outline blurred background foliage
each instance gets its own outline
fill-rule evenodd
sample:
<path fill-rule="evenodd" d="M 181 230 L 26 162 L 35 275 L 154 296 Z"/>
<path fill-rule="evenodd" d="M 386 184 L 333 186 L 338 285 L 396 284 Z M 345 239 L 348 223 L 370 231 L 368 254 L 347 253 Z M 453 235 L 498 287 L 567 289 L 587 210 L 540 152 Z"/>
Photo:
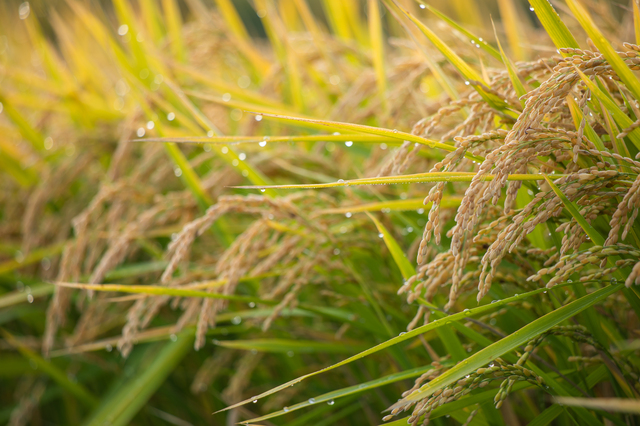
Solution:
<path fill-rule="evenodd" d="M 438 330 L 281 392 L 269 399 L 214 415 L 210 414 L 398 335 L 414 317 L 417 308 L 395 295 L 404 278 L 388 246 L 381 242 L 385 225 L 413 261 L 426 219 L 422 203 L 424 188 L 408 184 L 303 195 L 305 220 L 322 227 L 300 250 L 302 258 L 334 258 L 306 277 L 311 282 L 279 316 L 273 314 L 278 301 L 260 288 L 278 283 L 273 276 L 243 275 L 227 310 L 219 313 L 202 350 L 193 350 L 196 319 L 188 317 L 179 331 L 175 326 L 188 299 L 175 298 L 172 305 L 145 306 L 149 321 L 127 342 L 135 346 L 128 357 L 121 356 L 123 328 L 141 297 L 59 290 L 50 281 L 157 285 L 168 262 L 165 250 L 183 227 L 223 196 L 248 193 L 229 186 L 298 183 L 322 183 L 374 175 L 389 152 L 403 141 L 385 136 L 358 139 L 349 133 L 335 134 L 323 127 L 256 116 L 249 111 L 350 122 L 410 132 L 416 122 L 435 113 L 469 88 L 445 57 L 379 3 L 380 20 L 371 17 L 373 2 L 350 0 L 248 0 L 30 1 L 0 2 L 0 304 L 0 423 L 45 425 L 168 424 L 232 424 L 316 398 L 323 404 L 261 423 L 289 425 L 376 424 L 384 411 L 438 358 L 448 366 L 479 347 L 468 335 Z M 491 18 L 512 61 L 532 61 L 557 52 L 527 2 L 514 0 L 432 0 L 429 4 L 496 47 Z M 547 424 L 576 424 L 575 413 L 566 407 L 550 413 L 547 396 L 527 391 L 499 411 L 493 408 L 493 391 L 461 404 L 441 407 L 432 424 L 512 425 L 529 423 L 545 412 Z M 216 261 L 241 258 L 244 246 L 234 247 L 254 221 L 242 212 L 220 219 L 193 250 L 191 262 L 170 285 L 229 278 Z M 397 1 L 424 21 L 484 76 L 504 64 L 411 0 Z M 538 303 L 506 307 L 481 319 L 509 334 L 578 295 L 563 288 L 556 296 L 538 293 Z M 636 39 L 629 1 L 590 1 L 602 29 L 615 41 Z M 250 143 L 191 145 L 130 142 L 139 137 L 218 137 L 247 136 Z M 582 385 L 588 375 L 563 359 L 580 351 L 555 339 L 546 359 Z M 262 217 L 273 236 L 310 233 L 309 228 L 294 228 L 267 213 Z M 364 216 L 352 221 L 349 206 L 367 203 L 383 213 L 381 229 Z M 615 396 L 631 391 L 607 375 L 606 368 L 589 377 Z M 507 278 L 491 293 L 496 300 L 521 291 Z M 274 137 L 322 135 L 316 140 L 276 143 Z M 442 152 L 421 151 L 423 165 L 443 159 Z M 457 206 L 462 185 L 449 188 L 449 208 Z M 284 263 L 270 272 L 279 278 L 296 265 Z M 460 301 L 459 308 L 476 307 L 473 295 Z M 250 254 L 263 259 L 271 253 L 267 245 Z M 585 39 L 574 18 L 567 17 L 567 25 Z M 563 17 L 569 16 L 565 3 L 553 2 Z M 447 295 L 438 293 L 433 303 L 443 307 Z M 263 196 L 288 195 L 284 190 L 270 190 Z M 267 332 L 261 331 L 267 319 L 274 322 Z M 517 262 L 508 272 L 517 274 Z"/>

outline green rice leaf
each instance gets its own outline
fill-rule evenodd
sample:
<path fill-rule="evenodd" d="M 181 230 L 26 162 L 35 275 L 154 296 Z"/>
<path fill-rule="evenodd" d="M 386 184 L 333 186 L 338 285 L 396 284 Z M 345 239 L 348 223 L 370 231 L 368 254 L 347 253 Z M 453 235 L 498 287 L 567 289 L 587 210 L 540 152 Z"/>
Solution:
<path fill-rule="evenodd" d="M 597 410 L 610 411 L 634 414 L 640 414 L 640 401 L 632 399 L 608 398 L 587 398 L 565 397 L 554 397 L 554 403 L 565 405 L 579 407 L 583 407 L 592 410 Z"/>
<path fill-rule="evenodd" d="M 251 419 L 251 423 L 255 423 L 281 416 L 287 413 L 318 404 L 324 403 L 328 403 L 347 396 L 356 394 L 374 389 L 403 380 L 419 376 L 433 368 L 429 365 L 397 373 L 392 374 L 359 384 L 330 392 L 311 398 L 307 401 L 295 404 L 287 407 L 287 411 L 281 410 L 256 418 Z"/>
<path fill-rule="evenodd" d="M 559 16 L 549 1 L 550 0 L 528 0 L 531 6 L 548 34 L 557 48 L 578 48 L 580 47 L 574 37 Z"/>
<path fill-rule="evenodd" d="M 634 96 L 636 100 L 640 100 L 640 81 L 614 49 L 597 27 L 586 9 L 577 0 L 567 0 L 567 3 L 574 15 L 593 42 L 628 89 Z"/>
<path fill-rule="evenodd" d="M 436 148 L 451 152 L 456 150 L 455 146 L 446 144 L 394 129 L 392 130 L 357 124 L 332 121 L 286 116 L 256 112 L 257 115 L 273 118 L 285 121 L 309 123 L 352 132 L 372 134 L 379 136 L 388 137 L 399 140 L 408 141 L 427 146 L 431 148 Z M 465 157 L 475 161 L 480 162 L 485 159 L 482 158 L 466 152 Z"/>
<path fill-rule="evenodd" d="M 552 423 L 565 409 L 560 405 L 552 405 L 539 414 L 535 418 L 528 426 L 546 426 Z"/>
<path fill-rule="evenodd" d="M 425 205 L 422 198 L 414 198 L 416 199 L 394 200 L 361 204 L 349 206 L 321 210 L 316 214 L 320 215 L 329 214 L 337 214 L 356 213 L 380 211 L 402 211 L 417 210 L 423 208 L 426 210 L 430 208 L 431 203 Z M 442 199 L 440 204 L 441 208 L 452 208 L 457 207 L 461 204 L 462 197 L 449 197 L 445 196 Z"/>
<path fill-rule="evenodd" d="M 124 426 L 129 424 L 133 418 L 143 407 L 189 351 L 193 343 L 193 330 L 186 330 L 177 335 L 177 340 L 166 343 L 158 344 L 149 348 L 132 370 L 134 374 L 122 380 L 117 389 L 101 401 L 101 403 L 84 424 L 84 426 L 101 426 L 107 424 L 115 426 Z"/>
<path fill-rule="evenodd" d="M 362 348 L 362 344 L 355 342 L 348 342 L 344 341 L 336 342 L 320 342 L 312 340 L 269 339 L 256 339 L 252 340 L 242 340 L 214 341 L 216 345 L 228 348 L 234 349 L 272 353 L 285 353 L 293 352 L 294 354 L 307 353 L 353 353 L 354 351 Z"/>
<path fill-rule="evenodd" d="M 444 21 L 453 28 L 461 33 L 466 37 L 482 48 L 486 52 L 496 59 L 502 62 L 501 54 L 481 37 L 478 37 L 469 31 L 464 27 L 453 20 L 432 6 L 421 1 L 417 0 L 421 5 Z"/>
<path fill-rule="evenodd" d="M 603 245 L 605 241 L 603 237 L 595 230 L 591 224 L 587 222 L 585 218 L 581 215 L 576 205 L 568 199 L 565 195 L 551 180 L 547 175 L 543 175 L 547 183 L 553 191 L 561 200 L 566 208 L 593 242 L 598 245 Z"/>
<path fill-rule="evenodd" d="M 539 318 L 517 331 L 486 348 L 481 350 L 406 397 L 401 401 L 393 405 L 391 409 L 404 406 L 408 401 L 416 401 L 427 397 L 464 376 L 489 363 L 493 360 L 513 350 L 556 325 L 574 316 L 587 308 L 613 294 L 622 288 L 624 284 L 618 284 L 603 288 L 573 302 Z"/>
<path fill-rule="evenodd" d="M 48 376 L 62 388 L 88 407 L 92 407 L 97 405 L 98 401 L 89 391 L 80 384 L 72 381 L 68 378 L 67 374 L 51 363 L 18 341 L 14 336 L 4 329 L 0 329 L 0 332 L 9 344 L 19 351 L 22 355 L 35 365 L 37 369 L 41 371 Z"/>
<path fill-rule="evenodd" d="M 472 172 L 430 172 L 407 175 L 401 175 L 370 178 L 365 178 L 349 180 L 342 180 L 332 183 L 306 184 L 277 185 L 263 186 L 234 186 L 234 188 L 253 189 L 273 188 L 278 189 L 290 189 L 301 188 L 312 189 L 342 187 L 365 185 L 398 184 L 413 183 L 440 182 L 471 182 L 476 174 Z M 508 176 L 508 181 L 537 181 L 544 180 L 544 175 L 540 174 L 512 174 Z M 496 176 L 489 174 L 481 176 L 484 181 L 492 181 Z M 565 175 L 554 175 L 557 177 L 562 177 Z"/>
<path fill-rule="evenodd" d="M 462 312 L 450 315 L 427 324 L 370 348 L 360 353 L 333 365 L 297 378 L 287 382 L 261 394 L 229 406 L 220 411 L 229 410 L 246 404 L 273 394 L 305 380 L 363 358 L 370 355 L 412 338 L 443 326 L 451 321 L 456 321 L 485 313 L 518 300 L 520 300 L 547 291 L 547 289 L 543 288 L 498 301 Z M 602 290 L 589 296 L 590 299 L 594 296 L 602 298 Z M 560 315 L 567 315 L 567 309 L 553 317 L 555 319 Z M 569 312 L 573 312 L 575 306 L 571 305 Z M 561 288 L 566 285 L 558 285 L 553 288 Z M 548 320 L 545 315 L 544 320 L 545 325 Z M 617 285 L 614 289 L 619 289 L 621 285 Z"/>
<path fill-rule="evenodd" d="M 467 84 L 471 85 L 487 102 L 495 108 L 502 110 L 506 105 L 503 100 L 491 93 L 486 92 L 480 85 L 473 83 L 477 82 L 485 86 L 489 86 L 478 73 L 452 49 L 430 29 L 422 22 L 406 10 L 400 8 L 404 13 L 420 30 L 429 40 L 447 59 L 460 73 L 467 81 Z"/>
<path fill-rule="evenodd" d="M 38 285 L 33 285 L 29 286 L 29 291 L 21 290 L 23 291 L 16 291 L 3 294 L 0 297 L 0 309 L 26 302 L 32 301 L 36 298 L 49 295 L 54 293 L 55 286 L 48 284 L 40 284 Z"/>
<path fill-rule="evenodd" d="M 249 303 L 253 302 L 274 305 L 279 302 L 270 300 L 263 300 L 258 298 L 246 296 L 231 295 L 188 289 L 163 286 L 141 285 L 102 284 L 91 284 L 60 282 L 56 282 L 55 285 L 63 287 L 87 290 L 113 292 L 118 292 L 150 295 L 184 297 L 194 297 L 218 299 Z"/>
<path fill-rule="evenodd" d="M 348 142 L 373 144 L 399 145 L 402 143 L 399 139 L 381 136 L 362 134 L 333 134 L 329 135 L 303 135 L 281 136 L 224 136 L 202 137 L 187 137 L 177 138 L 173 137 L 159 138 L 149 138 L 135 139 L 132 141 L 141 142 L 165 142 L 195 144 L 230 145 L 235 145 L 248 144 L 248 145 L 276 143 L 291 142 Z"/>
<path fill-rule="evenodd" d="M 608 111 L 619 126 L 624 129 L 629 127 L 634 123 L 602 89 L 587 76 L 578 69 L 574 68 L 585 84 L 591 91 L 592 95 L 596 97 Z M 635 146 L 636 148 L 640 150 L 640 129 L 637 128 L 630 132 L 627 136 Z"/>
<path fill-rule="evenodd" d="M 9 273 L 13 271 L 33 264 L 39 262 L 45 258 L 55 256 L 61 253 L 66 243 L 64 242 L 34 250 L 28 253 L 24 258 L 20 259 L 7 260 L 7 261 L 0 263 L 0 275 Z"/>
<path fill-rule="evenodd" d="M 507 69 L 509 77 L 514 88 L 518 96 L 521 97 L 527 93 L 527 91 L 519 77 L 515 66 L 509 59 L 506 55 L 502 47 L 495 29 L 495 25 L 492 20 L 492 24 L 494 25 L 494 32 L 498 46 L 500 50 L 500 54 L 503 62 Z M 524 101 L 520 101 L 522 107 L 524 108 Z"/>
<path fill-rule="evenodd" d="M 373 215 L 367 212 L 367 214 L 376 226 L 392 256 L 402 275 L 405 280 L 416 274 L 415 273 L 415 268 L 407 258 L 395 239 L 381 222 Z"/>

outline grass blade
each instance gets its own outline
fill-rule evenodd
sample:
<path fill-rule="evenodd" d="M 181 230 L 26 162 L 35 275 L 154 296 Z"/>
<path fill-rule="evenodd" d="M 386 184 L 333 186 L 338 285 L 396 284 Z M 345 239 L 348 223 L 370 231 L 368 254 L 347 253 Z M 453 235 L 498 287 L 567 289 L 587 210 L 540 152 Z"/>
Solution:
<path fill-rule="evenodd" d="M 415 275 L 415 268 L 407 258 L 395 239 L 381 222 L 373 215 L 367 212 L 368 217 L 373 221 L 376 226 L 392 256 L 402 275 L 405 280 L 409 279 L 411 276 Z"/>
<path fill-rule="evenodd" d="M 45 258 L 55 256 L 61 253 L 65 246 L 66 242 L 63 242 L 31 251 L 31 252 L 22 259 L 18 259 L 10 260 L 0 263 L 0 275 L 5 274 L 29 265 L 39 262 Z"/>
<path fill-rule="evenodd" d="M 449 145 L 397 130 L 392 130 L 357 124 L 305 118 L 286 116 L 275 114 L 268 114 L 257 112 L 255 114 L 285 121 L 311 123 L 336 129 L 359 133 L 364 133 L 373 134 L 379 136 L 389 137 L 394 139 L 413 142 L 433 148 L 437 148 L 451 152 L 457 150 L 453 145 Z M 466 152 L 465 157 L 477 162 L 485 159 Z"/>
<path fill-rule="evenodd" d="M 404 9 L 400 8 L 404 13 L 420 30 L 429 40 L 446 58 L 487 102 L 496 108 L 502 110 L 505 105 L 504 101 L 493 94 L 485 92 L 480 85 L 471 83 L 478 82 L 486 86 L 489 86 L 478 73 L 452 49 L 430 29 L 423 23 L 410 13 Z"/>
<path fill-rule="evenodd" d="M 86 426 L 102 426 L 106 424 L 117 426 L 128 425 L 133 418 L 166 379 L 190 349 L 193 342 L 192 331 L 184 331 L 178 335 L 176 341 L 150 347 L 145 355 L 134 369 L 135 373 L 125 381 L 119 389 L 109 397 L 102 400 L 101 404 L 84 424 Z"/>
<path fill-rule="evenodd" d="M 89 284 L 61 282 L 57 282 L 54 284 L 63 287 L 87 290 L 111 292 L 117 292 L 164 296 L 209 298 L 250 303 L 277 304 L 277 301 L 267 300 L 262 300 L 254 297 L 231 295 L 179 288 L 175 288 L 163 286 L 141 285 L 100 284 Z"/>
<path fill-rule="evenodd" d="M 564 194 L 551 180 L 548 176 L 544 175 L 544 178 L 554 192 L 561 200 L 566 208 L 593 242 L 598 245 L 603 245 L 605 241 L 603 237 L 595 230 L 591 224 L 587 222 L 585 218 L 581 215 L 576 205 L 569 200 Z"/>
<path fill-rule="evenodd" d="M 293 352 L 294 354 L 305 353 L 352 353 L 356 350 L 362 348 L 362 343 L 342 341 L 336 343 L 326 342 L 320 342 L 312 340 L 269 339 L 255 339 L 253 340 L 241 340 L 213 341 L 216 345 L 228 348 L 251 351 L 265 352 L 270 353 L 285 353 Z"/>
<path fill-rule="evenodd" d="M 286 412 L 281 410 L 250 420 L 254 423 L 281 416 L 287 413 L 311 406 L 315 404 L 325 403 L 351 395 L 381 387 L 385 385 L 399 381 L 416 377 L 434 368 L 429 365 L 389 375 L 373 380 L 356 385 L 341 389 L 317 396 L 306 401 L 289 406 Z"/>
<path fill-rule="evenodd" d="M 517 331 L 486 348 L 481 350 L 414 392 L 399 402 L 393 405 L 390 409 L 403 406 L 409 401 L 415 401 L 428 397 L 438 390 L 452 383 L 466 375 L 489 363 L 496 358 L 513 350 L 556 325 L 574 316 L 589 307 L 611 295 L 622 288 L 624 284 L 618 284 L 603 288 L 539 318 Z"/>
<path fill-rule="evenodd" d="M 603 90 L 586 75 L 576 68 L 576 69 L 582 80 L 592 93 L 604 106 L 619 126 L 624 129 L 629 127 L 634 123 Z M 636 128 L 627 135 L 636 148 L 640 150 L 640 129 Z"/>
<path fill-rule="evenodd" d="M 476 36 L 461 25 L 457 23 L 453 20 L 432 6 L 419 1 L 421 5 L 444 21 L 453 28 L 461 33 L 483 49 L 486 52 L 496 59 L 501 61 L 501 54 L 493 47 L 481 38 Z"/>
<path fill-rule="evenodd" d="M 0 328 L 0 331 L 3 335 L 8 343 L 19 351 L 23 356 L 31 361 L 41 371 L 47 375 L 65 390 L 73 395 L 84 404 L 90 407 L 97 405 L 98 401 L 91 393 L 80 384 L 72 381 L 68 378 L 67 374 L 51 363 L 43 358 L 39 355 L 20 343 L 12 334 Z"/>
<path fill-rule="evenodd" d="M 416 199 L 396 200 L 377 202 L 327 209 L 318 211 L 316 215 L 333 214 L 360 213 L 364 212 L 385 211 L 400 211 L 417 210 L 423 208 L 426 210 L 430 208 L 431 203 L 425 205 L 422 198 L 414 198 Z M 463 197 L 443 197 L 440 204 L 441 208 L 451 208 L 458 207 Z"/>
<path fill-rule="evenodd" d="M 589 14 L 583 6 L 575 0 L 567 0 L 567 3 L 574 15 L 593 42 L 619 77 L 625 84 L 627 88 L 634 96 L 636 100 L 640 100 L 640 81 L 622 59 L 600 31 L 595 24 Z"/>
<path fill-rule="evenodd" d="M 398 139 L 381 136 L 348 134 L 340 134 L 338 135 L 310 135 L 288 136 L 232 136 L 192 137 L 174 138 L 176 137 L 134 139 L 133 142 L 165 142 L 199 144 L 232 145 L 241 144 L 258 144 L 262 146 L 268 143 L 297 142 L 346 142 L 397 145 L 402 144 Z"/>
<path fill-rule="evenodd" d="M 529 0 L 529 2 L 541 23 L 557 48 L 578 48 L 580 47 L 574 37 L 559 16 L 548 0 Z"/>
<path fill-rule="evenodd" d="M 408 175 L 402 175 L 383 177 L 354 179 L 352 180 L 343 180 L 332 183 L 279 185 L 259 186 L 234 186 L 234 188 L 251 189 L 261 189 L 265 188 L 284 189 L 307 188 L 305 189 L 344 187 L 364 185 L 399 184 L 409 183 L 442 182 L 471 182 L 476 174 L 472 172 L 430 172 Z M 508 176 L 508 181 L 537 181 L 544 180 L 544 175 L 540 174 L 512 174 Z M 484 181 L 492 181 L 496 176 L 489 174 L 481 176 Z M 553 175 L 556 177 L 563 177 L 563 175 Z"/>
<path fill-rule="evenodd" d="M 497 43 L 499 48 L 502 61 L 506 67 L 508 72 L 509 77 L 516 92 L 519 98 L 528 93 L 519 77 L 515 66 L 506 55 L 502 47 L 500 42 L 496 31 L 495 26 L 492 21 L 493 28 Z M 524 101 L 520 101 L 522 107 L 524 108 Z"/>
<path fill-rule="evenodd" d="M 593 410 L 598 410 L 620 412 L 634 414 L 640 414 L 640 401 L 631 399 L 609 398 L 586 398 L 564 397 L 555 397 L 554 401 L 559 404 L 578 407 L 582 407 Z"/>
<path fill-rule="evenodd" d="M 273 394 L 315 376 L 345 365 L 362 358 L 385 349 L 389 347 L 448 324 L 451 321 L 456 321 L 491 311 L 501 306 L 547 291 L 547 289 L 543 288 L 498 301 L 493 303 L 448 316 L 417 328 L 413 330 L 372 347 L 360 353 L 335 364 L 317 371 L 301 376 L 251 398 L 237 403 L 225 408 L 221 411 L 229 410 L 246 404 Z M 594 294 L 598 297 L 602 294 L 602 290 L 587 296 L 592 298 Z M 558 285 L 553 288 L 560 288 L 566 285 Z M 619 289 L 621 285 L 616 285 L 615 290 Z M 606 295 L 614 293 L 611 292 Z"/>

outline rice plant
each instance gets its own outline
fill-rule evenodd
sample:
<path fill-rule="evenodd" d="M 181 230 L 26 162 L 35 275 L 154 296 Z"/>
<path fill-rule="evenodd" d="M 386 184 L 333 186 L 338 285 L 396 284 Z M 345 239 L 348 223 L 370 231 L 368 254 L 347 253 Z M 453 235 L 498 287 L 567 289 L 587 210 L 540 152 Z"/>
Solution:
<path fill-rule="evenodd" d="M 0 422 L 12 425 L 43 424 L 125 425 L 129 424 L 394 425 L 640 425 L 640 348 L 638 344 L 640 264 L 640 3 L 636 1 L 574 0 L 341 0 L 151 0 L 95 2 L 68 0 L 52 2 L 3 2 L 0 6 L 0 377 Z"/>

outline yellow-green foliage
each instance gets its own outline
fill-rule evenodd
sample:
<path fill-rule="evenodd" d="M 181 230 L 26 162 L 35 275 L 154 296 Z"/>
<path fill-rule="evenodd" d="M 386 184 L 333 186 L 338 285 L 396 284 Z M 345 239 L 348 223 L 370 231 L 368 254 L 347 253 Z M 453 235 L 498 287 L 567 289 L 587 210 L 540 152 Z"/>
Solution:
<path fill-rule="evenodd" d="M 637 424 L 640 361 L 637 337 L 640 303 L 635 285 L 640 283 L 640 82 L 640 8 L 637 1 L 573 0 L 506 0 L 115 0 L 104 2 L 69 0 L 0 3 L 0 365 L 0 422 L 15 425 L 234 424 L 322 425 L 355 424 L 574 425 Z"/>

